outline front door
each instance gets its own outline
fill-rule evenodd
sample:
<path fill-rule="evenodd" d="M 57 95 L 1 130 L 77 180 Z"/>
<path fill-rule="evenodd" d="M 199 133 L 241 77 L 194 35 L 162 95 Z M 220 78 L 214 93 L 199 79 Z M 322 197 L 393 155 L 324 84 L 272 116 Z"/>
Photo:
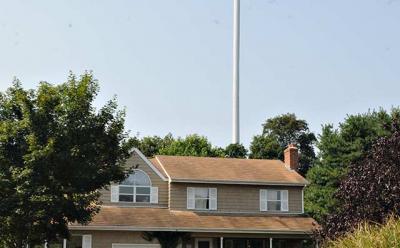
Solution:
<path fill-rule="evenodd" d="M 212 239 L 210 238 L 197 238 L 195 244 L 195 248 L 213 248 L 213 246 Z"/>

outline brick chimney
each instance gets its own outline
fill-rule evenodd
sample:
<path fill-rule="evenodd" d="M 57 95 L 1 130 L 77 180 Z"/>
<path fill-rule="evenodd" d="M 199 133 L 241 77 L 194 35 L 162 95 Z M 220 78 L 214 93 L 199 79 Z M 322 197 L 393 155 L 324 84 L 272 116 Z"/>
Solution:
<path fill-rule="evenodd" d="M 289 144 L 287 148 L 284 151 L 284 162 L 287 167 L 293 170 L 297 170 L 299 166 L 299 157 L 298 150 L 295 144 Z"/>

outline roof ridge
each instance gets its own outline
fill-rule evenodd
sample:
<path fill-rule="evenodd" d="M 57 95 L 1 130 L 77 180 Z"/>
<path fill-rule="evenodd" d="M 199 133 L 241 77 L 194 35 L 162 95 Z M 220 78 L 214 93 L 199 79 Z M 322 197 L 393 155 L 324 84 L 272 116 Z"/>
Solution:
<path fill-rule="evenodd" d="M 278 159 L 264 159 L 246 158 L 240 158 L 222 157 L 213 157 L 195 156 L 177 155 L 154 155 L 156 156 L 151 159 L 159 157 L 167 157 L 182 158 L 186 158 L 211 159 L 220 159 L 233 160 L 237 160 L 254 161 L 278 161 L 283 162 L 282 160 Z"/>

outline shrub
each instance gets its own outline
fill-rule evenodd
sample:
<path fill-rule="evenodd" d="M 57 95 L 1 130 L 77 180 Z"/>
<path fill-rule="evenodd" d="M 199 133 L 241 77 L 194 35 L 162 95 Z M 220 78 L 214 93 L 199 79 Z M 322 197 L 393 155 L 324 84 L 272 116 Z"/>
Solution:
<path fill-rule="evenodd" d="M 323 235 L 330 239 L 336 239 L 350 231 L 350 232 L 359 224 L 365 222 L 383 224 L 391 214 L 400 217 L 400 130 L 397 124 L 394 128 L 396 131 L 389 137 L 385 137 L 380 139 L 374 144 L 369 152 L 360 160 L 349 167 L 349 171 L 346 177 L 342 182 L 336 194 L 341 206 L 336 213 L 331 215 L 327 218 L 327 222 L 323 226 Z"/>
<path fill-rule="evenodd" d="M 384 225 L 374 224 L 370 224 L 364 223 L 359 225 L 357 229 L 353 232 L 348 234 L 337 240 L 327 242 L 325 247 L 330 248 L 358 247 L 367 248 L 383 248 L 400 247 L 400 220 L 395 218 L 392 215 Z"/>

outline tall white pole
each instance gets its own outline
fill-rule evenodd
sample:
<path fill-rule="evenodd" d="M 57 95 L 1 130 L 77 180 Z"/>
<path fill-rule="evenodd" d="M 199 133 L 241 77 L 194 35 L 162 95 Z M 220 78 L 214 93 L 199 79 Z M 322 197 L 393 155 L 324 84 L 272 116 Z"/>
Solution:
<path fill-rule="evenodd" d="M 232 101 L 233 105 L 232 122 L 232 143 L 240 143 L 239 132 L 239 61 L 240 39 L 240 0 L 234 0 L 233 17 L 233 93 L 232 97 L 233 97 Z"/>

